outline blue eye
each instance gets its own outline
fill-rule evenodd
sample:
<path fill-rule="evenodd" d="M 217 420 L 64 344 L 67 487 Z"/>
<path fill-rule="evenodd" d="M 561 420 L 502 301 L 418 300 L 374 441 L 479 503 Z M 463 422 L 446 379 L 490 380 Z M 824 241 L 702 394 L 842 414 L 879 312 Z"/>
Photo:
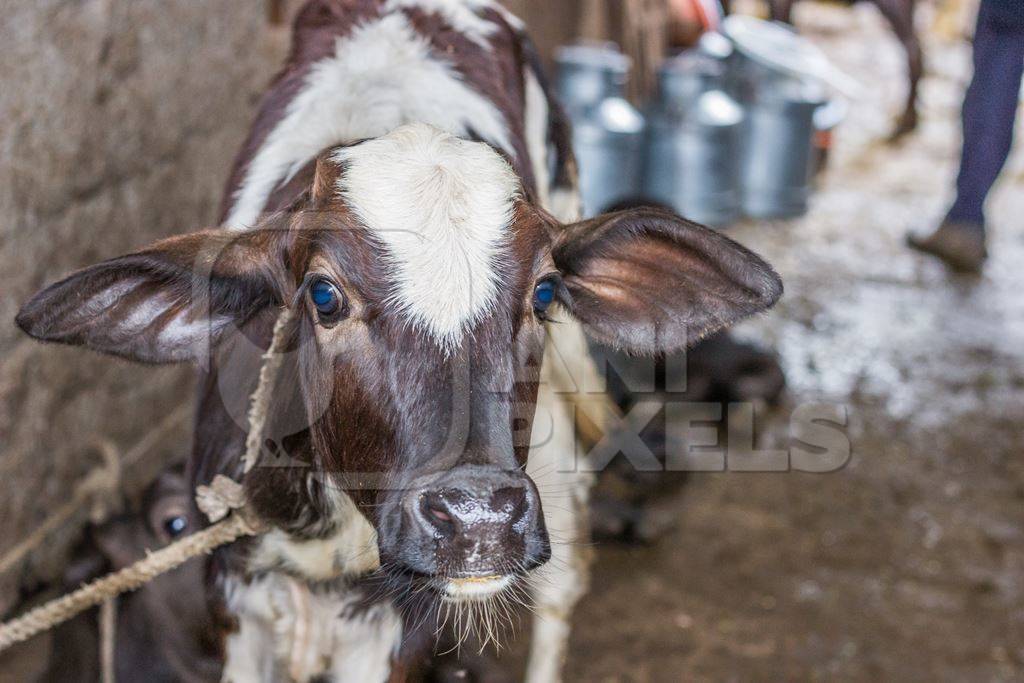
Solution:
<path fill-rule="evenodd" d="M 183 516 L 173 516 L 164 521 L 164 529 L 168 536 L 174 538 L 182 534 L 188 528 L 188 520 Z"/>
<path fill-rule="evenodd" d="M 341 295 L 336 286 L 326 280 L 321 279 L 314 282 L 310 287 L 310 297 L 313 304 L 321 318 L 331 318 L 337 315 L 342 309 L 343 300 Z"/>
<path fill-rule="evenodd" d="M 545 280 L 536 285 L 534 293 L 534 310 L 539 314 L 543 314 L 550 306 L 554 301 L 556 297 L 557 289 L 555 282 L 551 280 Z"/>

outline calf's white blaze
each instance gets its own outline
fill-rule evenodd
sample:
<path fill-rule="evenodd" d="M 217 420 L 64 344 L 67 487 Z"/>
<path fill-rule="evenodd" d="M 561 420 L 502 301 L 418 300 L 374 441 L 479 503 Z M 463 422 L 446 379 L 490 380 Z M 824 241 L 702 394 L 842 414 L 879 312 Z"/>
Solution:
<path fill-rule="evenodd" d="M 500 285 L 501 264 L 519 184 L 511 167 L 488 145 L 463 140 L 425 124 L 411 124 L 379 138 L 339 150 L 333 159 L 342 166 L 337 190 L 365 226 L 384 247 L 394 286 L 389 302 L 416 327 L 428 333 L 446 351 L 457 346 L 464 331 L 491 310 Z"/>
<path fill-rule="evenodd" d="M 451 63 L 434 53 L 426 38 L 414 30 L 404 13 L 398 10 L 355 28 L 349 36 L 336 39 L 335 54 L 312 66 L 302 90 L 290 103 L 282 120 L 276 125 L 249 164 L 225 225 L 239 230 L 251 227 L 258 219 L 272 191 L 324 149 L 334 145 L 383 135 L 403 124 L 425 122 L 464 138 L 473 130 L 481 139 L 513 155 L 506 119 L 492 102 L 464 82 Z"/>

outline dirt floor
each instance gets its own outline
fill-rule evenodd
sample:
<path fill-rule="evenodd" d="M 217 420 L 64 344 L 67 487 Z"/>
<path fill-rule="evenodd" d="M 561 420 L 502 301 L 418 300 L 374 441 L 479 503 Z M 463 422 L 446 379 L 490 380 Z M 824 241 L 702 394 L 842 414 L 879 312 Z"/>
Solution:
<path fill-rule="evenodd" d="M 788 293 L 774 312 L 741 331 L 780 350 L 790 385 L 789 406 L 759 420 L 769 445 L 788 443 L 791 410 L 818 399 L 848 408 L 852 457 L 847 467 L 834 473 L 695 474 L 674 506 L 680 527 L 656 545 L 645 547 L 600 546 L 591 590 L 577 614 L 567 672 L 570 681 L 861 681 L 1024 681 L 1024 296 L 1024 231 L 1024 153 L 1014 156 L 990 205 L 992 257 L 982 278 L 957 277 L 903 247 L 905 230 L 934 226 L 949 201 L 959 146 L 958 106 L 970 72 L 968 44 L 927 39 L 928 74 L 922 92 L 922 128 L 898 147 L 883 144 L 904 89 L 901 50 L 872 7 L 843 8 L 801 5 L 797 21 L 842 66 L 869 86 L 870 99 L 856 103 L 839 133 L 833 161 L 808 217 L 792 222 L 740 226 L 733 234 L 768 258 L 784 276 Z"/>

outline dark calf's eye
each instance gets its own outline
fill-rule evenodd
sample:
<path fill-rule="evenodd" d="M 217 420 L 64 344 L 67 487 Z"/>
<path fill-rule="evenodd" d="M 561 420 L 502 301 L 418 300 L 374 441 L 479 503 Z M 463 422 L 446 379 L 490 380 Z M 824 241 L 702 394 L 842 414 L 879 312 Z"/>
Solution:
<path fill-rule="evenodd" d="M 343 295 L 335 285 L 326 279 L 318 279 L 312 283 L 309 289 L 309 296 L 322 322 L 336 322 L 344 313 L 345 306 Z"/>
<path fill-rule="evenodd" d="M 543 317 L 546 312 L 555 299 L 557 292 L 557 285 L 555 281 L 551 280 L 544 280 L 537 284 L 534 291 L 534 296 L 533 303 L 534 309 L 538 316 Z"/>
<path fill-rule="evenodd" d="M 176 538 L 185 532 L 188 527 L 188 521 L 186 517 L 181 515 L 176 515 L 165 519 L 163 523 L 163 527 L 166 534 L 171 538 Z"/>

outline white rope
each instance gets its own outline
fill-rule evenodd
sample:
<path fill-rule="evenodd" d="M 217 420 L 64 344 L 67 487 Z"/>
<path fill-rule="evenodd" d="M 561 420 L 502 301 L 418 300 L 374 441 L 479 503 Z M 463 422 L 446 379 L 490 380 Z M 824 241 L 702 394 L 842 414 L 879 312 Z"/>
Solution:
<path fill-rule="evenodd" d="M 257 386 L 250 400 L 249 423 L 250 428 L 246 441 L 246 449 L 243 458 L 244 472 L 248 473 L 255 465 L 262 448 L 266 419 L 272 395 L 284 356 L 284 347 L 288 325 L 291 319 L 291 312 L 287 309 L 283 309 L 275 324 L 271 343 L 264 355 Z"/>

